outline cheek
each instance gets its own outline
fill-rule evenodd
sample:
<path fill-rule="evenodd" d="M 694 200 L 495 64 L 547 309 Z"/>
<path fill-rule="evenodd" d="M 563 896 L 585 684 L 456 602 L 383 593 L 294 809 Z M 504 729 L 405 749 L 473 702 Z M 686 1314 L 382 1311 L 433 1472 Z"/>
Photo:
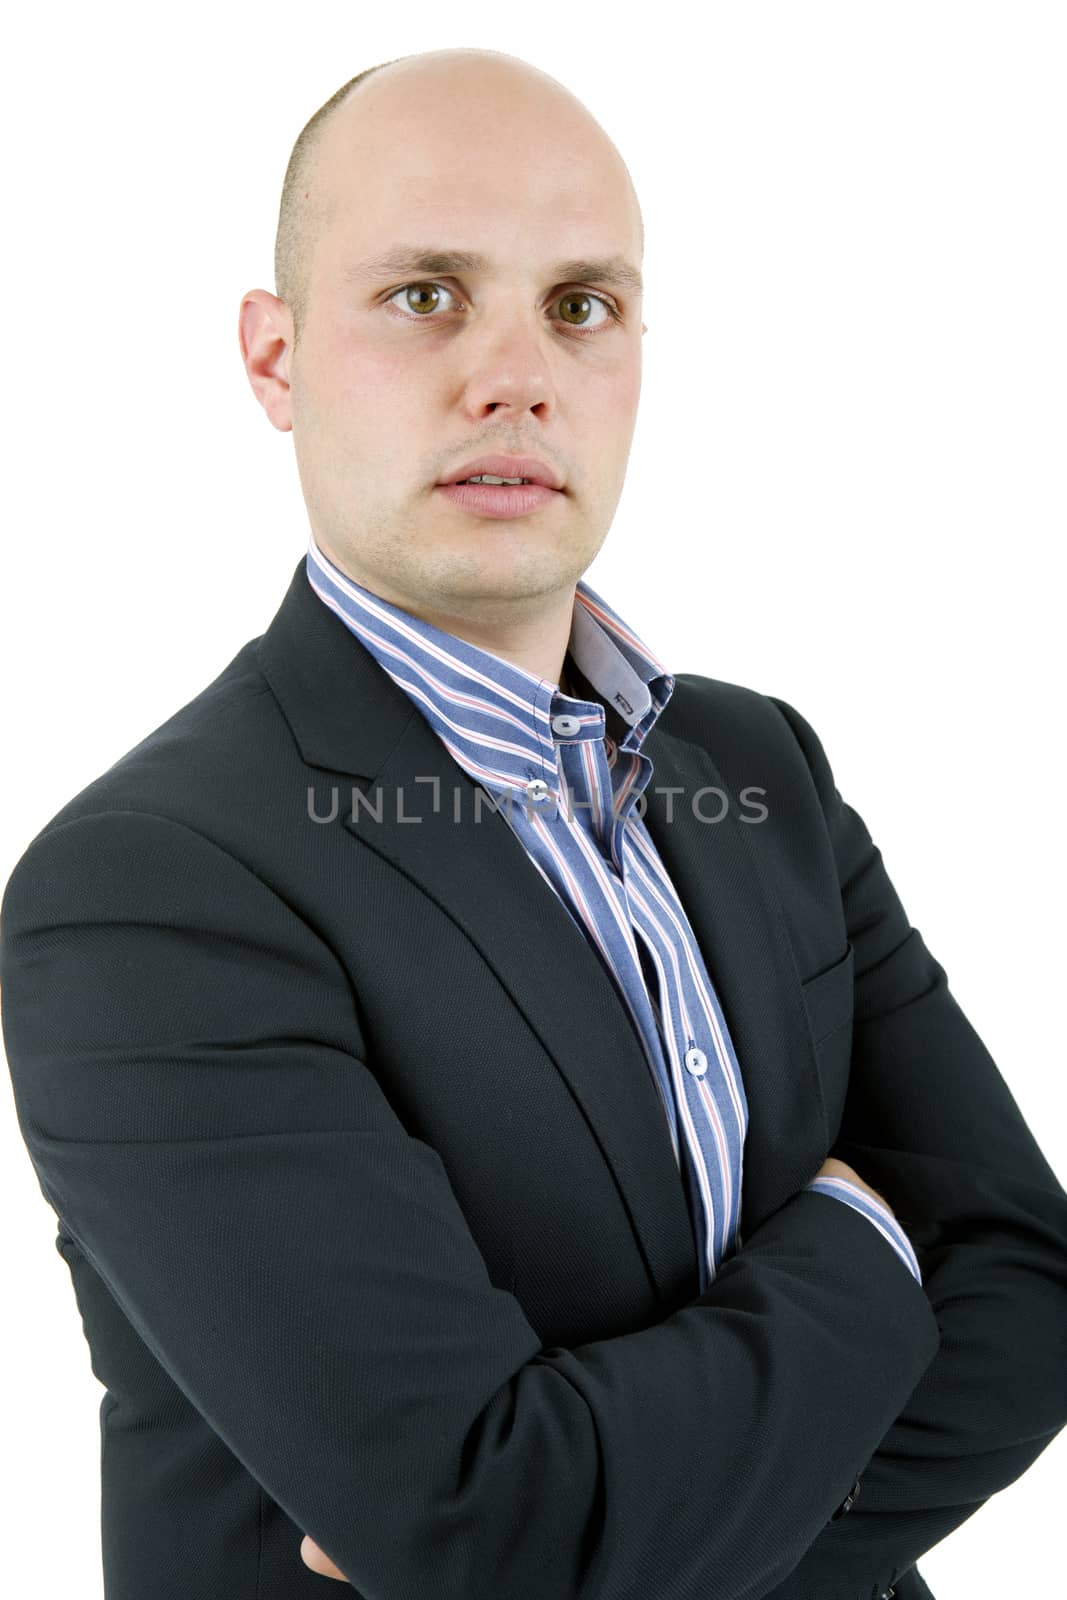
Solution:
<path fill-rule="evenodd" d="M 314 338 L 307 351 L 307 359 L 312 381 L 317 388 L 347 402 L 380 394 L 388 395 L 394 388 L 404 383 L 404 363 L 388 345 L 369 336 L 366 326 L 356 317 L 342 309 L 332 316 L 324 316 L 314 329 Z"/>
<path fill-rule="evenodd" d="M 639 403 L 641 387 L 641 370 L 639 365 L 636 370 L 628 378 L 624 387 L 622 401 L 626 415 L 632 418 L 636 413 Z"/>
<path fill-rule="evenodd" d="M 336 395 L 366 430 L 383 432 L 403 425 L 406 417 L 416 418 L 424 413 L 430 398 L 430 381 L 425 361 L 405 360 L 399 352 L 353 343 L 346 349 L 339 347 L 333 352 L 332 359 L 336 374 Z"/>
<path fill-rule="evenodd" d="M 596 396 L 595 403 L 589 407 L 590 420 L 602 431 L 618 433 L 634 423 L 641 391 L 641 370 L 639 364 L 634 367 L 604 375 L 605 379 Z"/>

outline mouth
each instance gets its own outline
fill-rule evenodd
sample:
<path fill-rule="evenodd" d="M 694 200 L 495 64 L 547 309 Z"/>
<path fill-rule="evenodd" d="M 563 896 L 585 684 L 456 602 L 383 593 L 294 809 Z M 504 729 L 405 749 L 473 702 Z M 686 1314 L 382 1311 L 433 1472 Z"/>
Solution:
<path fill-rule="evenodd" d="M 517 517 L 530 514 L 565 497 L 565 491 L 534 483 L 518 485 L 494 485 L 478 483 L 458 482 L 436 485 L 436 491 L 461 509 L 469 513 L 497 519 Z"/>

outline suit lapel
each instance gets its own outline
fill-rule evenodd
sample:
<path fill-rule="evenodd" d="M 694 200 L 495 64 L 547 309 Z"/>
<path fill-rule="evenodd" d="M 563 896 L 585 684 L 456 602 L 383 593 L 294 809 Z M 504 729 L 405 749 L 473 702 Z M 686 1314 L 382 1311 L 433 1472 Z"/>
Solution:
<path fill-rule="evenodd" d="M 305 761 L 327 774 L 315 809 L 329 811 L 328 786 L 345 778 L 360 778 L 358 804 L 350 804 L 351 783 L 343 788 L 337 821 L 355 841 L 387 860 L 440 906 L 474 943 L 566 1080 L 613 1173 L 653 1280 L 663 1300 L 677 1302 L 679 1284 L 696 1283 L 696 1253 L 686 1200 L 665 1120 L 640 1042 L 611 977 L 483 790 L 455 763 L 424 718 L 341 621 L 311 589 L 301 560 L 282 606 L 258 647 L 259 661 L 287 717 Z M 693 927 L 731 1032 L 745 1084 L 750 1118 L 744 1157 L 741 1230 L 744 1237 L 811 1177 L 822 1156 L 818 1080 L 797 977 L 773 887 L 765 878 L 750 826 L 731 815 L 715 826 L 694 818 L 689 798 L 706 784 L 726 789 L 707 751 L 665 732 L 661 721 L 644 746 L 654 765 L 645 822 Z M 668 821 L 666 787 L 681 786 Z"/>

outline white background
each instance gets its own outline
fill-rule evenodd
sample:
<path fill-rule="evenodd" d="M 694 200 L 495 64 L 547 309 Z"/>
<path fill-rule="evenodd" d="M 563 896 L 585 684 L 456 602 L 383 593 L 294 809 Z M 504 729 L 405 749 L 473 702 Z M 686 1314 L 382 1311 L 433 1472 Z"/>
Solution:
<path fill-rule="evenodd" d="M 207 683 L 274 615 L 308 536 L 290 435 L 275 432 L 253 396 L 238 354 L 237 306 L 249 288 L 273 288 L 273 241 L 283 170 L 302 124 L 350 76 L 395 55 L 464 44 L 506 50 L 552 73 L 582 100 L 618 145 L 636 183 L 646 225 L 643 394 L 625 490 L 607 543 L 585 576 L 672 668 L 749 684 L 795 704 L 819 732 L 843 793 L 866 819 L 907 909 L 995 1059 L 1061 1182 L 1067 1176 L 1062 999 L 1061 594 L 1051 576 L 1065 536 L 1067 50 L 1060 4 L 769 4 L 648 7 L 639 30 L 614 9 L 543 4 L 518 10 L 471 0 L 460 11 L 347 5 L 21 8 L 5 70 L 4 428 L 2 649 L 7 770 L 0 838 L 0 880 L 59 807 Z M 12 1594 L 99 1600 L 99 1400 L 66 1267 L 54 1250 L 55 1225 L 22 1143 L 6 1078 L 0 1089 L 5 1274 L 3 1556 Z M 1048 1593 L 1061 1575 L 1067 1435 L 1061 1434 L 1031 1468 L 920 1562 L 937 1600 Z"/>

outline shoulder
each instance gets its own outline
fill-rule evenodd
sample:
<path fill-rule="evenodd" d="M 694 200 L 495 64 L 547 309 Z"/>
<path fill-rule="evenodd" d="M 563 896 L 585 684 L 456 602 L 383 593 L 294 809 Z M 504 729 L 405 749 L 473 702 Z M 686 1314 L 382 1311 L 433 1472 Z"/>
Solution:
<path fill-rule="evenodd" d="M 258 666 L 256 638 L 244 645 L 226 667 L 208 684 L 70 798 L 25 845 L 19 864 L 48 838 L 94 818 L 92 834 L 108 816 L 117 828 L 139 816 L 170 822 L 207 837 L 225 837 L 227 819 L 253 814 L 279 776 L 300 766 L 298 751 L 273 693 Z"/>
<path fill-rule="evenodd" d="M 805 717 L 786 699 L 743 685 L 690 673 L 676 674 L 674 692 L 657 726 L 664 734 L 704 748 L 720 768 L 734 776 L 752 771 L 753 764 L 777 778 L 814 786 L 824 801 L 833 787 L 829 766 L 819 738 Z"/>

